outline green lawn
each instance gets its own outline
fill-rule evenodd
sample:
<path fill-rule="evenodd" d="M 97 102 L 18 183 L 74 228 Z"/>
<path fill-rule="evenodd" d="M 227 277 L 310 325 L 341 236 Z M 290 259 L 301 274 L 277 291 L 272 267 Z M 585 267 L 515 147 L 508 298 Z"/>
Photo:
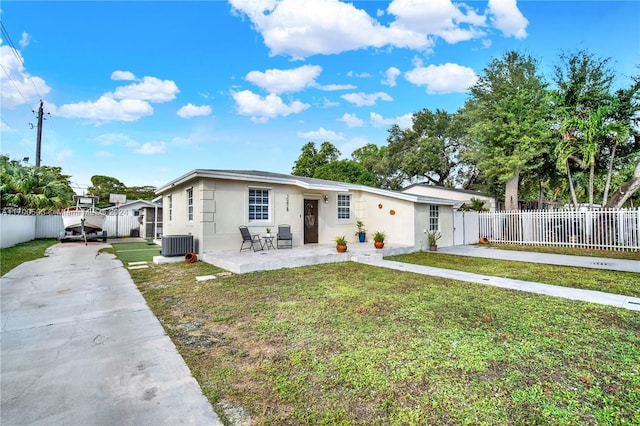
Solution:
<path fill-rule="evenodd" d="M 147 269 L 130 273 L 179 350 L 204 391 L 228 425 L 233 413 L 242 413 L 256 424 L 424 425 L 429 424 L 518 425 L 557 424 L 640 424 L 640 313 L 627 310 L 384 269 L 356 263 L 334 264 L 234 276 L 196 283 L 195 277 L 221 271 L 200 261 L 196 264 L 153 265 Z"/>
<path fill-rule="evenodd" d="M 543 253 L 560 254 L 595 257 L 614 258 L 632 260 L 640 260 L 640 251 L 620 250 L 605 250 L 581 248 L 562 247 L 550 246 L 526 245 L 490 243 L 489 247 L 506 250 L 523 251 Z"/>
<path fill-rule="evenodd" d="M 151 262 L 154 256 L 160 255 L 161 250 L 161 246 L 144 242 L 124 242 L 120 243 L 111 243 L 112 246 L 115 251 L 116 257 L 122 261 L 125 265 L 131 262 L 138 262 L 142 261 Z"/>
<path fill-rule="evenodd" d="M 452 255 L 430 252 L 417 252 L 409 254 L 387 257 L 388 260 L 463 271 L 492 276 L 544 283 L 560 286 L 600 291 L 631 296 L 640 296 L 640 274 L 628 272 L 611 271 L 596 269 L 559 266 L 524 262 L 508 261 Z"/>
<path fill-rule="evenodd" d="M 0 276 L 4 275 L 11 270 L 22 263 L 38 259 L 43 257 L 47 248 L 59 242 L 57 239 L 41 239 L 19 244 L 12 247 L 5 248 L 0 250 Z"/>

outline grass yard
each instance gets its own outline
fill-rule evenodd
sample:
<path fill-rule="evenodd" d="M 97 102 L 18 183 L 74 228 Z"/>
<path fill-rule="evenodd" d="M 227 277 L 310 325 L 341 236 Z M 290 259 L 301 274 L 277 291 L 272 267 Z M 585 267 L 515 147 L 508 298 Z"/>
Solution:
<path fill-rule="evenodd" d="M 333 264 L 241 275 L 198 282 L 194 277 L 222 271 L 201 261 L 193 264 L 150 265 L 149 269 L 129 272 L 184 358 L 205 393 L 227 425 L 249 419 L 254 424 L 408 425 L 443 424 L 507 425 L 560 424 L 640 424 L 640 313 L 626 310 L 413 274 L 354 263 Z"/>
<path fill-rule="evenodd" d="M 567 287 L 601 291 L 605 292 L 630 296 L 640 296 L 640 274 L 629 272 L 610 271 L 597 269 L 569 267 L 523 262 L 499 260 L 452 255 L 430 252 L 417 252 L 408 254 L 389 257 L 386 259 L 402 262 L 463 271 L 506 278 L 538 282 Z"/>
<path fill-rule="evenodd" d="M 22 263 L 38 259 L 43 257 L 47 248 L 59 242 L 57 239 L 39 239 L 15 245 L 16 246 L 5 248 L 0 250 L 0 276 L 2 276 Z"/>
<path fill-rule="evenodd" d="M 632 260 L 640 260 L 640 251 L 608 250 L 603 250 L 583 248 L 560 247 L 552 246 L 523 245 L 513 244 L 504 244 L 490 243 L 489 247 L 506 250 L 523 251 L 543 253 L 560 254 L 594 257 L 612 258 Z"/>
<path fill-rule="evenodd" d="M 120 243 L 111 243 L 115 251 L 116 257 L 126 265 L 131 262 L 137 262 L 144 261 L 151 262 L 154 256 L 160 255 L 161 249 L 160 245 L 144 242 L 124 242 Z"/>

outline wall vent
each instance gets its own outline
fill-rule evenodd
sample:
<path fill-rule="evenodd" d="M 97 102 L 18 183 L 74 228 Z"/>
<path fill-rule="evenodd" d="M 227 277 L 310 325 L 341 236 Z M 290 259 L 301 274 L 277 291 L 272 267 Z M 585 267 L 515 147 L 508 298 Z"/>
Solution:
<path fill-rule="evenodd" d="M 166 257 L 179 256 L 183 256 L 188 253 L 193 252 L 194 248 L 194 244 L 193 235 L 166 235 L 162 237 L 162 248 L 161 255 Z"/>

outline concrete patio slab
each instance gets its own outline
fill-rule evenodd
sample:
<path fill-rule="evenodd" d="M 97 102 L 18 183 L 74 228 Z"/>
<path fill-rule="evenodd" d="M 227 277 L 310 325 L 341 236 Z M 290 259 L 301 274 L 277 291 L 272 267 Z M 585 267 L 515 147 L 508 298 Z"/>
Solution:
<path fill-rule="evenodd" d="M 255 252 L 251 250 L 243 251 L 224 251 L 213 253 L 205 253 L 201 256 L 201 260 L 237 274 L 313 265 L 352 261 L 360 261 L 364 263 L 370 263 L 376 260 L 380 260 L 385 256 L 408 253 L 416 251 L 415 246 L 406 246 L 386 244 L 383 249 L 375 249 L 372 243 L 349 243 L 347 253 L 338 253 L 334 244 L 308 244 L 290 249 L 263 250 Z"/>

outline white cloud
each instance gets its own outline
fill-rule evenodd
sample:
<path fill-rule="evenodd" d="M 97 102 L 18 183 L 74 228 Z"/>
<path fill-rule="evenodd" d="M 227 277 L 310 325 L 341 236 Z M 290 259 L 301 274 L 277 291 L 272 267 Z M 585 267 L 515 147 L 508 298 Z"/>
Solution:
<path fill-rule="evenodd" d="M 386 11 L 391 14 L 396 16 L 396 21 L 392 22 L 391 27 L 422 34 L 441 37 L 448 43 L 455 43 L 484 36 L 485 32 L 476 27 L 485 26 L 487 20 L 465 4 L 454 4 L 449 0 L 432 0 L 428 1 L 414 0 L 393 0 Z"/>
<path fill-rule="evenodd" d="M 132 72 L 126 71 L 117 70 L 117 71 L 112 72 L 111 77 L 112 80 L 117 81 L 122 80 L 131 81 L 135 80 L 135 76 Z"/>
<path fill-rule="evenodd" d="M 287 105 L 283 101 L 280 97 L 274 94 L 270 94 L 265 97 L 255 94 L 247 90 L 231 93 L 237 104 L 239 115 L 251 116 L 252 121 L 257 122 L 265 122 L 269 119 L 281 116 L 287 116 L 293 113 L 299 113 L 309 108 L 309 105 L 296 100 Z"/>
<path fill-rule="evenodd" d="M 358 118 L 355 114 L 345 113 L 342 117 L 337 119 L 337 121 L 339 121 L 343 122 L 350 128 L 359 127 L 363 126 L 364 122 L 364 121 Z"/>
<path fill-rule="evenodd" d="M 56 161 L 60 161 L 61 162 L 69 158 L 73 157 L 73 152 L 70 150 L 60 150 L 55 156 Z"/>
<path fill-rule="evenodd" d="M 315 65 L 305 65 L 300 67 L 288 70 L 274 69 L 270 69 L 264 72 L 256 71 L 249 72 L 246 76 L 246 80 L 272 93 L 280 94 L 300 91 L 306 87 L 316 85 L 315 79 L 319 76 L 322 71 L 322 67 Z"/>
<path fill-rule="evenodd" d="M 331 141 L 342 140 L 345 138 L 341 133 L 337 133 L 333 131 L 327 130 L 323 128 L 319 128 L 318 130 L 306 132 L 298 132 L 299 137 L 311 140 Z"/>
<path fill-rule="evenodd" d="M 300 67 L 286 70 L 276 69 L 270 69 L 264 72 L 256 71 L 249 72 L 246 76 L 246 80 L 262 88 L 271 93 L 277 94 L 298 92 L 308 87 L 311 87 L 326 91 L 351 90 L 357 87 L 350 84 L 338 84 L 320 85 L 316 80 L 322 71 L 322 67 L 315 65 L 305 65 Z"/>
<path fill-rule="evenodd" d="M 335 107 L 340 105 L 340 103 L 338 102 L 332 101 L 329 99 L 325 97 L 324 96 L 322 106 L 326 108 L 331 107 Z"/>
<path fill-rule="evenodd" d="M 177 85 L 172 80 L 161 80 L 155 77 L 145 76 L 139 83 L 118 87 L 111 97 L 117 99 L 127 99 L 144 100 L 157 103 L 163 103 L 175 99 L 176 95 L 179 91 Z"/>
<path fill-rule="evenodd" d="M 396 124 L 403 129 L 406 129 L 411 127 L 413 123 L 413 114 L 411 113 L 401 116 L 393 118 L 389 118 L 385 119 L 382 115 L 372 112 L 370 114 L 370 120 L 372 125 L 377 128 L 382 127 L 388 127 Z"/>
<path fill-rule="evenodd" d="M 133 142 L 136 146 L 137 144 L 129 138 L 130 137 L 122 133 L 109 133 L 107 134 L 102 134 L 95 138 L 95 141 L 100 145 L 105 146 L 109 146 L 117 144 L 120 145 L 126 145 Z"/>
<path fill-rule="evenodd" d="M 426 87 L 426 92 L 430 94 L 443 94 L 460 92 L 464 92 L 477 81 L 477 76 L 474 71 L 470 68 L 451 63 L 447 63 L 443 65 L 430 65 L 426 67 L 419 66 L 405 73 L 405 78 L 410 82 L 415 85 Z"/>
<path fill-rule="evenodd" d="M 266 46 L 270 48 L 272 55 L 288 55 L 296 59 L 301 59 L 316 54 L 334 54 L 363 48 L 391 46 L 425 50 L 431 47 L 432 43 L 422 34 L 400 28 L 389 28 L 380 24 L 362 9 L 358 9 L 354 4 L 341 2 L 337 0 L 325 0 L 303 1 L 297 0 L 261 1 L 229 0 L 235 10 L 248 16 L 257 31 L 261 33 Z"/>
<path fill-rule="evenodd" d="M 106 158 L 110 158 L 113 157 L 113 154 L 107 151 L 101 150 L 102 151 L 97 151 L 95 154 L 96 157 Z"/>
<path fill-rule="evenodd" d="M 396 85 L 396 79 L 401 73 L 401 72 L 398 68 L 394 67 L 390 67 L 385 73 L 386 78 L 380 82 L 382 83 L 380 84 L 387 85 L 391 87 L 397 86 Z"/>
<path fill-rule="evenodd" d="M 342 95 L 341 97 L 349 102 L 354 104 L 358 106 L 370 106 L 375 105 L 378 99 L 386 101 L 392 101 L 393 99 L 391 96 L 383 92 L 380 92 L 369 94 L 362 92 L 357 93 L 353 93 Z"/>
<path fill-rule="evenodd" d="M 29 44 L 31 40 L 31 36 L 28 33 L 24 32 L 21 35 L 21 40 L 20 38 L 19 45 L 21 49 L 22 49 L 26 48 Z"/>
<path fill-rule="evenodd" d="M 488 7 L 490 12 L 493 16 L 492 20 L 496 28 L 502 31 L 503 35 L 507 37 L 512 36 L 519 39 L 526 38 L 527 35 L 526 28 L 528 24 L 528 20 L 524 17 L 518 8 L 515 0 L 488 0 Z"/>
<path fill-rule="evenodd" d="M 347 74 L 347 76 L 351 77 L 362 78 L 367 78 L 371 77 L 371 74 L 366 72 L 356 73 L 352 72 L 354 71 L 349 71 Z"/>
<path fill-rule="evenodd" d="M 177 112 L 177 115 L 183 118 L 189 118 L 197 116 L 206 116 L 211 114 L 212 110 L 210 106 L 206 105 L 196 106 L 190 103 L 180 108 Z"/>
<path fill-rule="evenodd" d="M 349 84 L 331 84 L 327 85 L 318 85 L 317 88 L 324 91 L 333 91 L 348 90 L 352 90 L 357 88 L 357 86 Z"/>
<path fill-rule="evenodd" d="M 67 118 L 83 118 L 98 121 L 123 121 L 130 122 L 135 121 L 144 116 L 148 116 L 153 114 L 153 109 L 149 103 L 145 101 L 134 99 L 126 99 L 118 101 L 110 97 L 103 96 L 94 102 L 89 101 L 63 105 L 58 108 L 56 114 L 57 116 Z"/>
<path fill-rule="evenodd" d="M 134 151 L 135 153 L 143 155 L 151 155 L 165 153 L 166 151 L 166 142 L 147 142 Z"/>
<path fill-rule="evenodd" d="M 230 0 L 234 12 L 246 16 L 251 20 L 254 29 L 262 35 L 265 45 L 270 49 L 271 55 L 287 55 L 295 59 L 301 59 L 318 54 L 326 55 L 367 48 L 405 48 L 427 53 L 432 51 L 438 38 L 448 43 L 455 43 L 485 37 L 492 24 L 506 36 L 525 37 L 527 21 L 517 8 L 515 0 L 489 0 L 489 5 L 483 12 L 467 3 L 460 3 L 449 0 L 392 0 L 385 11 L 377 9 L 374 17 L 358 7 L 358 3 L 335 0 L 264 0 L 260 1 Z M 391 22 L 384 26 L 379 19 Z"/>
<path fill-rule="evenodd" d="M 33 76 L 28 73 L 23 65 L 24 61 L 21 52 L 13 49 L 9 46 L 5 45 L 0 45 L 0 60 L 3 70 L 0 80 L 0 100 L 2 107 L 11 109 L 25 104 L 32 105 L 36 105 L 40 99 L 49 93 L 51 89 L 42 78 Z"/>

